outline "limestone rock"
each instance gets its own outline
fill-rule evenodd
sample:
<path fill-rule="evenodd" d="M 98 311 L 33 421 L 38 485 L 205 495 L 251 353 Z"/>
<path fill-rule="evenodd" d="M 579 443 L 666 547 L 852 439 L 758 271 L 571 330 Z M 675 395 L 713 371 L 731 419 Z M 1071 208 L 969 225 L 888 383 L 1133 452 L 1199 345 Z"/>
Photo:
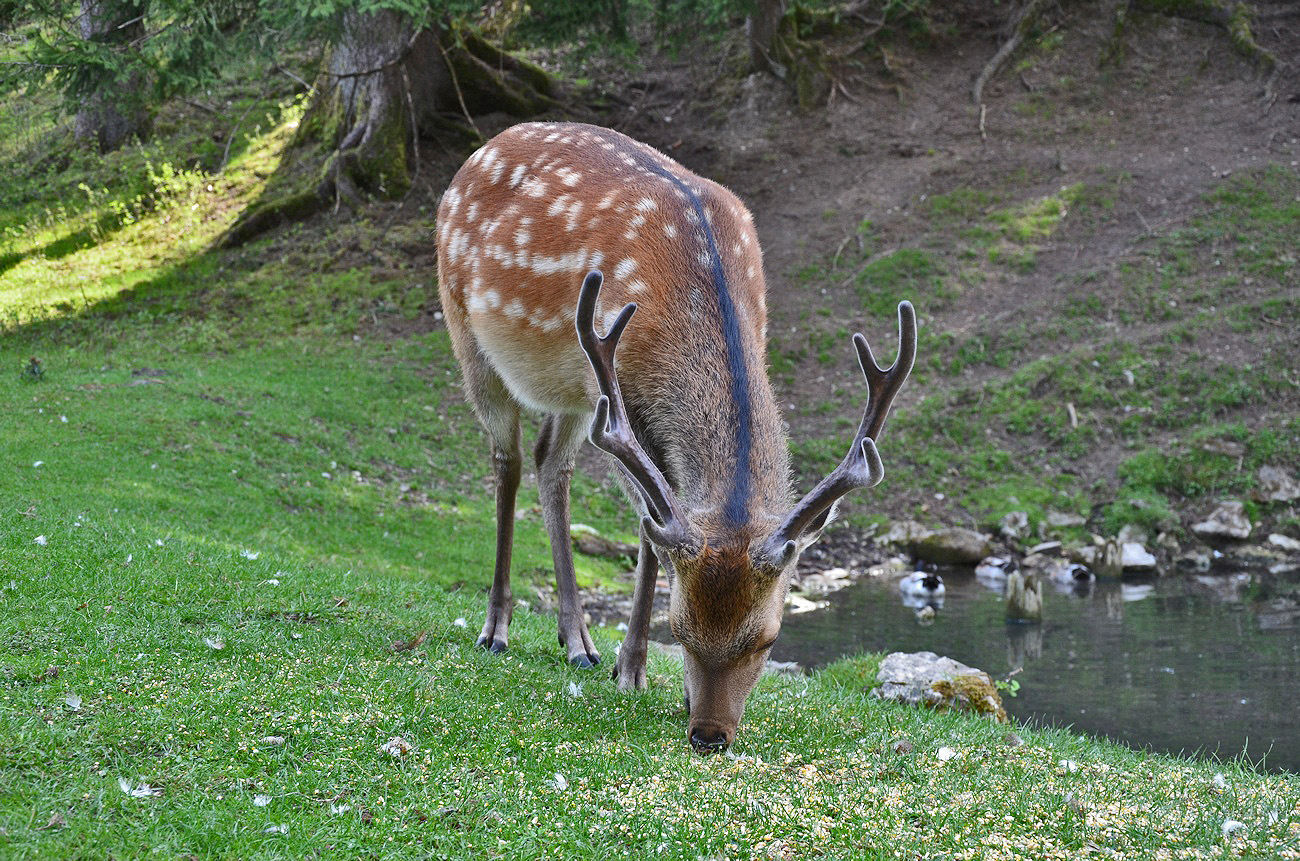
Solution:
<path fill-rule="evenodd" d="M 1255 498 L 1262 502 L 1287 502 L 1300 498 L 1300 484 L 1289 474 L 1285 470 L 1271 466 L 1263 466 L 1257 471 L 1258 486 L 1255 492 Z"/>
<path fill-rule="evenodd" d="M 1154 571 L 1157 565 L 1157 561 L 1154 555 L 1149 552 L 1143 544 L 1136 542 L 1125 542 L 1121 548 L 1121 568 L 1126 571 Z"/>
<path fill-rule="evenodd" d="M 877 678 L 880 687 L 873 689 L 871 695 L 878 698 L 941 710 L 965 711 L 987 716 L 1000 722 L 1006 722 L 1007 716 L 994 682 L 988 674 L 947 657 L 941 657 L 932 652 L 903 653 L 895 652 L 887 656 L 880 666 Z"/>
<path fill-rule="evenodd" d="M 1082 516 L 1077 514 L 1053 511 L 1049 511 L 1045 517 L 1046 522 L 1049 527 L 1057 528 L 1074 527 L 1086 525 L 1087 520 Z"/>
<path fill-rule="evenodd" d="M 1220 503 L 1207 519 L 1191 526 L 1193 532 L 1204 537 L 1221 539 L 1225 538 L 1238 539 L 1248 538 L 1253 527 L 1245 512 L 1243 503 L 1238 500 L 1227 500 Z"/>
<path fill-rule="evenodd" d="M 881 539 L 882 543 L 910 550 L 915 543 L 931 531 L 913 520 L 893 522 L 888 531 Z"/>
<path fill-rule="evenodd" d="M 964 528 L 948 527 L 928 534 L 916 541 L 912 548 L 914 553 L 922 560 L 939 564 L 966 565 L 972 566 L 993 552 L 992 545 L 987 536 Z"/>
<path fill-rule="evenodd" d="M 1300 541 L 1279 533 L 1273 533 L 1268 536 L 1268 542 L 1286 552 L 1293 553 L 1300 552 Z"/>

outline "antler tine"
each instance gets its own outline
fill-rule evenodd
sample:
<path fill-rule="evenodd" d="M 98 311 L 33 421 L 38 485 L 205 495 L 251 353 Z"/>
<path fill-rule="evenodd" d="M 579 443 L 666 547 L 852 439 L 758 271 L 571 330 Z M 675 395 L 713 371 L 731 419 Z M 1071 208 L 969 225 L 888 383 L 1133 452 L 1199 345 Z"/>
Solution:
<path fill-rule="evenodd" d="M 619 339 L 637 309 L 636 303 L 629 303 L 622 308 L 605 336 L 598 335 L 595 328 L 595 308 L 604 277 L 600 271 L 591 271 L 585 278 L 580 292 L 575 321 L 580 344 L 592 366 L 601 395 L 597 402 L 589 437 L 593 445 L 616 458 L 624 468 L 646 503 L 651 516 L 643 518 L 642 525 L 649 537 L 660 546 L 673 546 L 685 542 L 686 522 L 680 511 L 675 494 L 662 472 L 636 439 L 627 415 L 615 368 L 615 353 Z"/>
<path fill-rule="evenodd" d="M 852 338 L 864 376 L 868 384 L 868 403 L 849 451 L 839 465 L 796 505 L 767 544 L 767 555 L 773 559 L 785 559 L 793 554 L 796 540 L 814 524 L 823 520 L 837 500 L 855 488 L 875 486 L 884 476 L 883 466 L 875 442 L 881 432 L 894 398 L 913 367 L 916 348 L 916 321 L 914 309 L 910 302 L 904 301 L 898 305 L 899 339 L 897 358 L 889 368 L 882 368 L 876 361 L 866 338 L 858 332 Z"/>

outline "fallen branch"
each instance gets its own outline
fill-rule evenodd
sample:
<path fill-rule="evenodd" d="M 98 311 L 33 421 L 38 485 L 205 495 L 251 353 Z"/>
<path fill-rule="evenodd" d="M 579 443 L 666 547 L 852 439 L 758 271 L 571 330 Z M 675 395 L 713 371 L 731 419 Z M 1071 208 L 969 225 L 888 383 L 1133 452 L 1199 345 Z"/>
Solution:
<path fill-rule="evenodd" d="M 973 103 L 980 106 L 983 102 L 983 92 L 985 87 L 1023 42 L 1026 34 L 1034 22 L 1043 3 L 1043 0 L 1029 0 L 1018 15 L 1012 27 L 1011 35 L 985 65 L 975 80 L 972 90 Z"/>

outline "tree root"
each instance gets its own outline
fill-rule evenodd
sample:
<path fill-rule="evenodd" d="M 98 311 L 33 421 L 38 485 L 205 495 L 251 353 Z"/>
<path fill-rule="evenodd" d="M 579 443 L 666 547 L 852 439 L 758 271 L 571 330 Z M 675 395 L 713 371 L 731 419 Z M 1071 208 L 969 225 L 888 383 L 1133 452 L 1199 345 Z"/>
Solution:
<path fill-rule="evenodd" d="M 1115 42 L 1121 38 L 1129 11 L 1175 17 L 1216 26 L 1225 30 L 1234 49 L 1239 55 L 1254 62 L 1264 71 L 1273 71 L 1277 66 L 1277 58 L 1257 42 L 1252 28 L 1256 14 L 1253 5 L 1241 0 L 1145 0 L 1129 0 L 1117 9 Z"/>
<path fill-rule="evenodd" d="M 1017 14 L 1011 27 L 1011 34 L 985 65 L 977 77 L 972 88 L 972 101 L 978 106 L 982 106 L 984 88 L 1023 42 L 1026 36 L 1037 23 L 1045 0 L 1028 0 Z"/>
<path fill-rule="evenodd" d="M 345 20 L 345 35 L 316 84 L 311 101 L 281 164 L 260 199 L 244 211 L 218 243 L 219 247 L 234 247 L 281 225 L 305 219 L 326 209 L 355 204 L 369 197 L 400 198 L 409 191 L 418 171 L 421 138 L 460 145 L 482 140 L 471 118 L 476 112 L 501 111 L 523 118 L 556 107 L 553 79 L 540 67 L 507 53 L 467 25 L 447 21 L 418 31 L 394 12 L 381 12 L 366 16 L 351 12 Z"/>

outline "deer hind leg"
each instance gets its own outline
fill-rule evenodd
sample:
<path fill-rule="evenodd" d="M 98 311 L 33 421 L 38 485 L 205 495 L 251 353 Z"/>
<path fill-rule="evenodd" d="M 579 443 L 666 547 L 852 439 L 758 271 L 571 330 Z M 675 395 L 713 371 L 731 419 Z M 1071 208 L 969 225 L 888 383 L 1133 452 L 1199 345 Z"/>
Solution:
<path fill-rule="evenodd" d="M 613 675 L 617 680 L 619 690 L 628 691 L 634 690 L 642 691 L 647 688 L 646 666 L 649 630 L 655 587 L 659 568 L 657 557 L 646 535 L 641 533 L 633 600 L 626 635 L 617 656 Z"/>
<path fill-rule="evenodd" d="M 535 451 L 540 495 L 545 523 L 552 549 L 559 607 L 558 634 L 560 645 L 566 649 L 569 663 L 578 667 L 591 667 L 599 663 L 599 656 L 586 625 L 577 589 L 570 536 L 570 484 L 576 452 L 584 436 L 586 417 L 574 415 L 549 415 L 544 421 Z"/>
<path fill-rule="evenodd" d="M 469 396 L 482 423 L 490 435 L 495 489 L 497 526 L 494 576 L 489 594 L 486 617 L 477 645 L 496 653 L 505 652 L 508 646 L 508 631 L 513 609 L 510 576 L 517 492 L 521 477 L 523 460 L 520 430 L 520 408 L 498 375 L 475 356 L 461 363 Z"/>

